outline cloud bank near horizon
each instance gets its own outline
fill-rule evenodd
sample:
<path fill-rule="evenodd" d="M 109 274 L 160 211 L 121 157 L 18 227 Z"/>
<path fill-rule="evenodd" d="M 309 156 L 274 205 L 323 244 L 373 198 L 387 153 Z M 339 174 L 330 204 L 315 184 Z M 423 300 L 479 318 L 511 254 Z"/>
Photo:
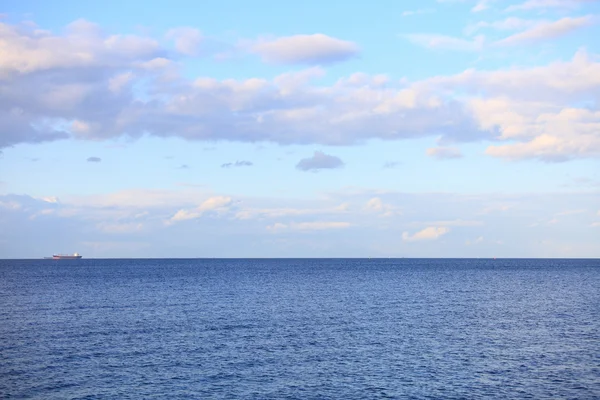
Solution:
<path fill-rule="evenodd" d="M 331 193 L 316 200 L 279 200 L 263 198 L 236 197 L 190 189 L 177 191 L 161 190 L 131 190 L 92 196 L 80 196 L 63 199 L 50 197 L 38 198 L 22 195 L 0 195 L 0 224 L 15 228 L 0 234 L 0 257 L 27 257 L 27 244 L 19 238 L 43 235 L 47 239 L 37 245 L 41 251 L 51 252 L 74 245 L 80 253 L 97 257 L 124 256 L 142 256 L 163 257 L 173 253 L 182 256 L 298 256 L 304 254 L 319 256 L 341 256 L 340 248 L 348 249 L 347 256 L 406 256 L 425 257 L 442 253 L 448 256 L 489 256 L 504 252 L 505 256 L 524 257 L 598 256 L 596 242 L 600 220 L 594 194 L 561 194 L 551 199 L 544 195 L 499 195 L 477 196 L 453 194 L 412 194 L 397 192 L 380 193 L 375 198 L 372 191 Z M 245 238 L 235 250 L 229 247 L 231 235 Z M 586 241 L 574 233 L 583 230 L 591 231 Z M 51 234 L 60 230 L 61 235 Z"/>

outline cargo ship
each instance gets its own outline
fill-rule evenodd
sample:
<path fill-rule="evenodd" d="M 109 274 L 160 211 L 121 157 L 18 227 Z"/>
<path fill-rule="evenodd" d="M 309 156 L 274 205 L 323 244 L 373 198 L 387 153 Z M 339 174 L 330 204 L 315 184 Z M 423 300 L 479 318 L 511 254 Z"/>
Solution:
<path fill-rule="evenodd" d="M 77 253 L 75 253 L 71 255 L 67 254 L 55 254 L 51 257 L 44 257 L 47 259 L 52 259 L 56 260 L 61 259 L 80 259 L 83 257 Z"/>

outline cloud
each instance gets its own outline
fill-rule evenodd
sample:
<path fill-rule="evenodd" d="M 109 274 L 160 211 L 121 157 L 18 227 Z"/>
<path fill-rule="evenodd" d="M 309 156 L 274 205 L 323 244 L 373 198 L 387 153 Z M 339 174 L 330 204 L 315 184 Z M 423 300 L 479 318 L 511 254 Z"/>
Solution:
<path fill-rule="evenodd" d="M 190 168 L 189 165 L 185 164 L 183 164 L 178 167 L 176 168 L 181 169 L 188 169 Z"/>
<path fill-rule="evenodd" d="M 38 29 L 31 29 L 0 23 L 0 41 L 4 47 L 3 55 L 0 59 L 0 75 L 14 72 L 23 73 L 28 73 L 56 68 L 65 68 L 98 65 L 108 66 L 127 65 L 141 57 L 151 57 L 156 54 L 159 48 L 158 42 L 150 38 L 132 35 L 104 35 L 99 26 L 88 21 L 81 19 L 68 25 L 64 36 L 56 36 L 49 32 Z"/>
<path fill-rule="evenodd" d="M 249 161 L 241 160 L 243 161 L 237 161 L 234 163 L 231 162 L 222 164 L 221 166 L 222 168 L 241 167 L 253 166 L 253 163 Z"/>
<path fill-rule="evenodd" d="M 485 36 L 480 35 L 471 40 L 436 34 L 408 34 L 403 36 L 413 43 L 427 48 L 441 50 L 468 51 L 466 52 L 481 51 L 485 44 Z"/>
<path fill-rule="evenodd" d="M 125 72 L 115 75 L 114 77 L 110 78 L 108 82 L 108 86 L 110 91 L 116 93 L 120 92 L 123 88 L 126 85 L 134 78 L 134 74 L 131 72 Z"/>
<path fill-rule="evenodd" d="M 575 8 L 583 4 L 592 3 L 598 0 L 528 0 L 520 4 L 510 6 L 505 10 L 508 12 L 521 10 L 525 11 L 542 8 Z"/>
<path fill-rule="evenodd" d="M 102 159 L 98 157 L 88 157 L 87 160 L 87 162 L 92 162 L 97 163 L 102 161 Z"/>
<path fill-rule="evenodd" d="M 221 80 L 205 77 L 190 81 L 170 69 L 170 61 L 164 58 L 166 52 L 155 45 L 147 45 L 144 38 L 126 39 L 121 35 L 107 35 L 94 25 L 90 25 L 88 34 L 82 27 L 63 36 L 51 35 L 51 41 L 62 49 L 75 52 L 91 51 L 89 60 L 83 62 L 52 58 L 42 65 L 38 63 L 25 68 L 23 62 L 7 63 L 2 71 L 11 74 L 11 79 L 3 81 L 3 96 L 0 101 L 0 148 L 24 142 L 42 142 L 73 137 L 86 140 L 100 140 L 127 135 L 134 139 L 146 134 L 162 137 L 176 136 L 188 140 L 266 141 L 283 144 L 306 144 L 313 143 L 343 145 L 361 143 L 371 138 L 393 140 L 433 134 L 467 136 L 475 134 L 471 118 L 459 102 L 404 83 L 391 83 L 386 87 L 387 77 L 379 75 L 354 74 L 326 87 L 310 85 L 313 79 L 323 76 L 325 70 L 314 68 L 282 74 L 271 79 Z M 32 32 L 11 28 L 9 33 L 18 37 L 11 44 L 15 54 L 27 54 L 29 40 L 34 40 L 33 48 L 49 46 Z M 102 50 L 106 40 L 133 51 L 118 52 L 114 49 Z M 78 40 L 91 41 L 90 47 L 80 48 Z M 160 65 L 150 68 L 148 63 Z"/>
<path fill-rule="evenodd" d="M 198 54 L 200 45 L 202 42 L 203 38 L 199 30 L 191 27 L 180 27 L 178 28 L 171 29 L 166 33 L 167 38 L 174 40 L 176 50 L 180 53 L 190 56 L 194 56 Z"/>
<path fill-rule="evenodd" d="M 402 240 L 411 242 L 414 241 L 431 240 L 435 240 L 444 235 L 448 233 L 451 229 L 444 227 L 428 227 L 424 229 L 415 233 L 415 234 L 411 235 L 407 232 L 402 232 Z"/>
<path fill-rule="evenodd" d="M 498 41 L 494 44 L 503 46 L 508 45 L 517 45 L 523 43 L 530 43 L 559 37 L 586 26 L 588 26 L 596 21 L 590 15 L 576 18 L 566 17 L 556 21 L 548 22 L 544 21 L 522 32 L 510 36 L 504 39 Z"/>
<path fill-rule="evenodd" d="M 450 147 L 438 147 L 434 148 L 429 148 L 426 150 L 426 154 L 431 157 L 441 160 L 448 159 L 453 159 L 462 158 L 463 156 L 458 148 Z"/>
<path fill-rule="evenodd" d="M 394 80 L 382 75 L 352 74 L 330 84 L 317 85 L 313 82 L 327 72 L 317 67 L 282 74 L 271 79 L 253 78 L 239 80 L 204 77 L 191 80 L 180 74 L 167 57 L 169 52 L 152 39 L 140 36 L 106 34 L 97 25 L 79 20 L 59 35 L 27 27 L 4 24 L 0 30 L 0 41 L 7 42 L 9 58 L 0 58 L 0 80 L 3 92 L 0 102 L 0 148 L 22 143 L 34 143 L 70 138 L 85 140 L 102 140 L 127 136 L 133 139 L 148 135 L 202 141 L 221 140 L 286 144 L 352 145 L 364 143 L 371 139 L 394 140 L 439 136 L 441 145 L 473 141 L 493 140 L 485 154 L 512 160 L 531 158 L 547 162 L 599 156 L 598 113 L 585 104 L 594 104 L 600 85 L 600 65 L 595 55 L 579 50 L 572 59 L 533 67 L 482 71 L 471 69 L 450 76 L 438 76 L 413 82 Z"/>
<path fill-rule="evenodd" d="M 103 222 L 97 224 L 96 228 L 102 232 L 112 234 L 130 234 L 141 231 L 144 226 L 142 223 L 109 223 Z"/>
<path fill-rule="evenodd" d="M 286 64 L 326 64 L 343 61 L 358 55 L 359 51 L 358 46 L 351 42 L 338 39 L 322 34 L 314 34 L 310 35 L 297 35 L 279 38 L 271 40 L 260 40 L 251 47 L 251 51 L 260 55 L 266 62 Z"/>
<path fill-rule="evenodd" d="M 308 158 L 301 159 L 296 166 L 297 169 L 304 171 L 317 171 L 323 169 L 331 169 L 340 168 L 344 166 L 344 164 L 342 160 L 336 156 L 328 155 L 320 151 L 315 151 L 313 156 Z"/>
<path fill-rule="evenodd" d="M 369 199 L 366 204 L 364 208 L 368 212 L 374 212 L 379 214 L 384 217 L 389 217 L 401 214 L 400 212 L 396 211 L 396 207 L 392 206 L 391 204 L 387 204 L 383 202 L 381 198 L 377 197 L 372 197 L 374 198 Z"/>
<path fill-rule="evenodd" d="M 468 25 L 464 30 L 464 34 L 471 35 L 480 30 L 485 29 L 491 29 L 503 31 L 506 30 L 522 30 L 533 27 L 541 21 L 516 18 L 518 17 L 508 17 L 507 19 L 492 22 L 482 21 Z"/>
<path fill-rule="evenodd" d="M 348 228 L 352 225 L 347 222 L 332 222 L 318 221 L 316 222 L 303 222 L 297 223 L 293 222 L 289 224 L 275 223 L 266 227 L 266 229 L 272 232 L 278 232 L 286 230 L 299 231 L 316 231 L 336 229 L 344 229 Z"/>
<path fill-rule="evenodd" d="M 578 157 L 600 157 L 600 137 L 596 133 L 600 125 L 600 112 L 593 112 L 576 109 L 567 108 L 562 110 L 557 114 L 542 114 L 536 118 L 536 124 L 532 127 L 538 131 L 529 133 L 539 133 L 534 136 L 514 137 L 520 142 L 503 145 L 491 145 L 484 152 L 489 155 L 513 160 L 517 160 L 537 158 L 547 162 L 563 162 Z"/>
<path fill-rule="evenodd" d="M 479 244 L 483 242 L 484 241 L 484 237 L 483 236 L 479 236 L 479 237 L 473 240 L 471 240 L 467 239 L 465 243 L 467 246 Z"/>
<path fill-rule="evenodd" d="M 483 194 L 421 193 L 385 192 L 369 190 L 342 190 L 304 199 L 241 198 L 237 202 L 225 196 L 180 188 L 176 190 L 142 190 L 63 198 L 60 202 L 16 195 L 0 196 L 0 225 L 12 227 L 9 231 L 0 231 L 0 257 L 38 257 L 31 249 L 38 249 L 40 257 L 58 249 L 74 247 L 86 257 L 193 257 L 201 254 L 206 257 L 231 257 L 358 256 L 465 257 L 484 256 L 496 251 L 497 241 L 504 242 L 504 248 L 498 256 L 527 257 L 561 256 L 558 244 L 578 244 L 578 256 L 598 257 L 596 230 L 588 226 L 596 221 L 581 214 L 564 217 L 563 223 L 545 225 L 557 211 L 598 210 L 597 193 Z M 115 242 L 115 234 L 122 243 L 143 242 L 150 244 L 145 249 L 126 253 L 123 248 L 103 251 L 77 243 L 90 242 Z M 385 219 L 373 218 L 374 211 L 364 208 L 374 198 L 379 198 L 382 205 L 401 206 L 408 211 L 403 215 L 395 214 Z M 477 211 L 494 204 L 515 204 L 501 214 L 486 214 L 478 221 L 472 220 Z M 544 223 L 533 231 L 522 228 L 536 221 Z M 487 238 L 475 246 L 464 246 L 467 239 L 474 243 L 479 236 Z M 252 218 L 238 219 L 233 216 L 246 210 Z M 411 246 L 410 239 L 426 241 L 423 246 Z M 165 221 L 179 212 L 179 223 Z M 452 229 L 452 235 L 440 235 L 441 228 Z M 321 245 L 331 250 L 326 253 L 316 251 Z M 542 240 L 552 241 L 554 245 L 539 245 Z M 434 235 L 443 236 L 444 240 L 433 240 Z M 398 241 L 405 231 L 404 245 Z M 29 238 L 25 246 L 22 241 L 23 236 Z M 273 242 L 274 237 L 285 241 Z M 59 230 L 65 235 L 54 235 Z M 377 210 L 379 202 L 372 203 Z"/>
<path fill-rule="evenodd" d="M 167 221 L 167 225 L 172 223 L 182 221 L 200 218 L 204 214 L 209 211 L 213 211 L 218 213 L 222 213 L 227 211 L 232 202 L 231 197 L 223 196 L 215 196 L 207 199 L 194 209 L 180 209 Z"/>
<path fill-rule="evenodd" d="M 478 1 L 475 6 L 471 9 L 471 12 L 480 12 L 486 10 L 490 8 L 490 4 L 495 0 L 478 0 Z"/>

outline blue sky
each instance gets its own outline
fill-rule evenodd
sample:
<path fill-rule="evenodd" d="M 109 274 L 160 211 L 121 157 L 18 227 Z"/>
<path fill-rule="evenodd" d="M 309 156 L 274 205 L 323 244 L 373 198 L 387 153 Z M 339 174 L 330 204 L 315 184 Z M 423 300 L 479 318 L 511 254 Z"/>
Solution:
<path fill-rule="evenodd" d="M 79 252 L 88 257 L 600 257 L 600 42 L 600 1 L 591 0 L 442 0 L 368 3 L 335 1 L 298 3 L 222 1 L 209 4 L 177 0 L 161 4 L 137 1 L 77 2 L 8 1 L 0 12 L 0 257 L 40 257 L 56 252 Z"/>

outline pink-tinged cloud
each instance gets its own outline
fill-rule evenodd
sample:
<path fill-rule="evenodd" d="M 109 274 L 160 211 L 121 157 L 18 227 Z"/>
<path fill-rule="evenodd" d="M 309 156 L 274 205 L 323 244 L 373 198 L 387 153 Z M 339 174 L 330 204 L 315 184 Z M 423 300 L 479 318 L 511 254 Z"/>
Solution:
<path fill-rule="evenodd" d="M 459 148 L 449 147 L 437 147 L 433 148 L 429 148 L 426 150 L 426 154 L 431 157 L 442 160 L 447 159 L 453 159 L 462 158 L 463 156 Z"/>
<path fill-rule="evenodd" d="M 322 34 L 313 34 L 311 35 L 297 35 L 279 38 L 271 40 L 263 40 L 251 46 L 251 51 L 260 55 L 264 61 L 273 63 L 290 64 L 327 64 L 346 60 L 358 55 L 359 51 L 358 47 L 355 43 L 335 38 Z"/>
<path fill-rule="evenodd" d="M 567 34 L 578 29 L 591 25 L 596 21 L 592 16 L 585 16 L 576 18 L 566 17 L 559 20 L 550 22 L 544 21 L 522 32 L 510 36 L 495 43 L 497 45 L 503 46 L 514 45 L 525 43 L 531 43 L 544 40 L 553 39 Z"/>
<path fill-rule="evenodd" d="M 506 10 L 507 12 L 518 11 L 528 11 L 537 9 L 552 8 L 576 8 L 584 4 L 589 3 L 597 2 L 599 0 L 528 0 L 520 4 L 509 6 Z"/>
<path fill-rule="evenodd" d="M 446 227 L 428 227 L 411 235 L 407 232 L 402 232 L 402 240 L 410 242 L 416 241 L 431 240 L 435 240 L 451 231 Z"/>

